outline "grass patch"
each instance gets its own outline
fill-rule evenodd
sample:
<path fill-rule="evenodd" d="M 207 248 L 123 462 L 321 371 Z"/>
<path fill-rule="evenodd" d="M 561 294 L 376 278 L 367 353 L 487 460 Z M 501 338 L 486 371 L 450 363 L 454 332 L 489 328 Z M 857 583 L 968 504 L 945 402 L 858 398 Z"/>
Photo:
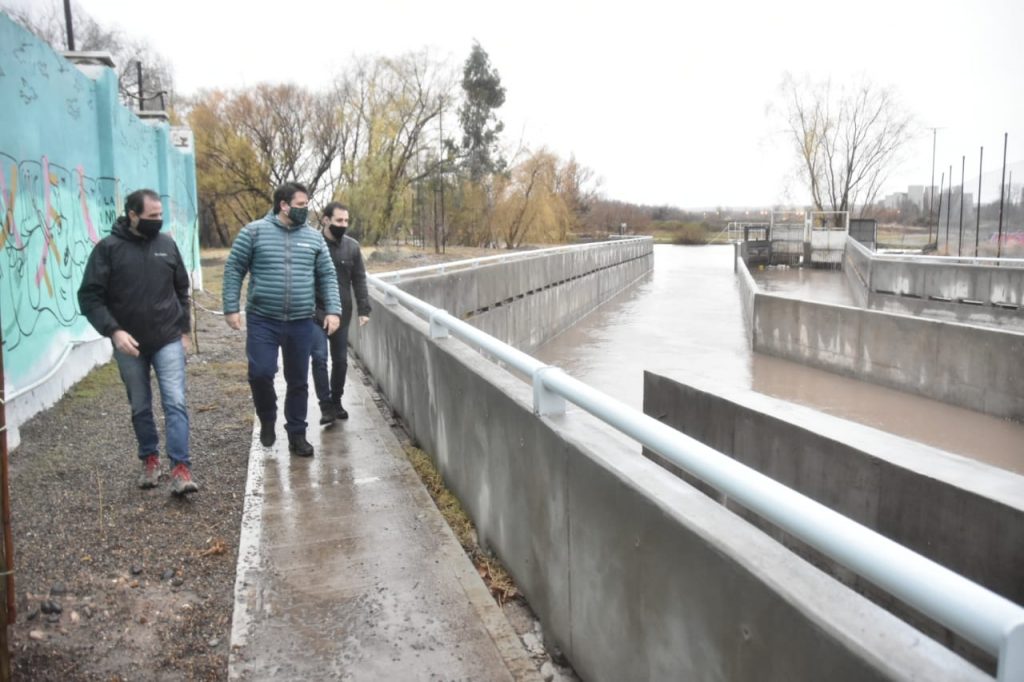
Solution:
<path fill-rule="evenodd" d="M 116 362 L 109 362 L 92 370 L 89 374 L 74 385 L 67 395 L 67 399 L 72 405 L 82 402 L 93 401 L 104 396 L 105 392 L 116 386 L 121 386 L 121 380 Z"/>
<path fill-rule="evenodd" d="M 203 249 L 201 253 L 201 261 L 203 284 L 202 290 L 219 300 L 222 293 L 224 264 L 231 249 Z"/>
<path fill-rule="evenodd" d="M 517 588 L 508 573 L 498 561 L 484 552 L 479 545 L 474 525 L 466 514 L 457 498 L 445 487 L 443 479 L 426 452 L 407 444 L 403 448 L 407 456 L 447 523 L 451 527 L 464 550 L 469 556 L 497 602 L 502 605 L 521 596 Z"/>

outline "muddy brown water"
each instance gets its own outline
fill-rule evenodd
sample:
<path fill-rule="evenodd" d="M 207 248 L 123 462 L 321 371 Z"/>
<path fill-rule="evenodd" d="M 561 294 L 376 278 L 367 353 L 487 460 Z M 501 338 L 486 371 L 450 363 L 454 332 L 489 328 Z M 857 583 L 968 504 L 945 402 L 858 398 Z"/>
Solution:
<path fill-rule="evenodd" d="M 750 351 L 732 262 L 733 246 L 692 247 L 657 245 L 653 272 L 534 353 L 539 360 L 561 367 L 576 378 L 641 410 L 644 369 L 684 382 L 692 379 L 704 385 L 748 389 L 806 406 L 1019 473 L 1024 474 L 1024 425 Z M 813 292 L 815 300 L 850 304 L 841 271 L 782 271 L 755 272 L 761 288 L 786 295 L 805 296 Z"/>

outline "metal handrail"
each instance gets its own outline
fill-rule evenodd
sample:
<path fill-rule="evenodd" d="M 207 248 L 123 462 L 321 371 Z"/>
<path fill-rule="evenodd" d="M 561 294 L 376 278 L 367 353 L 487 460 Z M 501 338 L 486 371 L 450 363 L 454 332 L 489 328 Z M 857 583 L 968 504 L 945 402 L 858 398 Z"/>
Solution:
<path fill-rule="evenodd" d="M 950 265 L 988 265 L 1007 266 L 1015 268 L 1024 268 L 1024 258 L 957 256 L 946 256 L 907 254 L 893 254 L 879 253 L 868 248 L 857 240 L 851 237 L 851 241 L 868 256 L 873 259 L 890 262 L 927 262 Z"/>
<path fill-rule="evenodd" d="M 552 255 L 559 252 L 577 251 L 606 246 L 608 242 L 594 242 L 588 244 L 561 246 L 525 251 L 517 251 L 504 254 L 455 261 L 437 264 L 404 269 L 377 275 L 382 281 L 399 281 L 407 277 L 436 273 L 443 273 L 474 268 L 483 265 L 494 263 L 510 262 L 533 258 L 539 255 Z M 654 241 L 652 236 L 639 236 L 623 239 L 614 240 L 616 244 L 632 242 Z"/>
<path fill-rule="evenodd" d="M 833 559 L 998 658 L 998 682 L 1019 682 L 1024 679 L 1024 608 L 757 471 L 550 366 L 372 275 L 368 283 L 385 294 L 386 303 L 403 305 L 429 320 L 431 338 L 441 338 L 450 334 L 532 378 L 534 393 L 534 411 L 539 417 L 563 413 L 567 400 L 697 477 L 771 523 Z"/>

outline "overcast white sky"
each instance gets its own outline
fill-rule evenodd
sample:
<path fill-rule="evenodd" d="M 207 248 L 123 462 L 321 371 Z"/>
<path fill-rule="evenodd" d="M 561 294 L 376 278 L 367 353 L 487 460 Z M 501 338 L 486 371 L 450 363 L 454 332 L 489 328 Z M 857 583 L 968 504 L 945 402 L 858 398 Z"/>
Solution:
<path fill-rule="evenodd" d="M 638 0 L 616 3 L 522 0 L 502 3 L 462 0 L 291 0 L 205 1 L 79 0 L 94 17 L 149 40 L 173 63 L 178 91 L 188 93 L 203 87 L 234 87 L 259 82 L 293 80 L 315 87 L 324 84 L 356 54 L 393 54 L 428 47 L 460 68 L 475 38 L 484 46 L 507 89 L 507 103 L 500 111 L 509 144 L 522 137 L 531 146 L 546 145 L 565 157 L 571 153 L 602 177 L 605 196 L 631 201 L 692 207 L 806 201 L 805 191 L 791 179 L 794 162 L 766 111 L 785 72 L 842 82 L 861 76 L 895 88 L 919 122 L 920 134 L 911 144 L 906 162 L 892 174 L 886 192 L 930 181 L 933 126 L 939 126 L 936 178 L 952 162 L 958 179 L 960 154 L 967 154 L 968 177 L 977 178 L 978 146 L 985 145 L 986 172 L 1000 167 L 1004 131 L 1010 134 L 1009 161 L 1024 160 L 1024 1 L 787 0 L 697 3 Z"/>

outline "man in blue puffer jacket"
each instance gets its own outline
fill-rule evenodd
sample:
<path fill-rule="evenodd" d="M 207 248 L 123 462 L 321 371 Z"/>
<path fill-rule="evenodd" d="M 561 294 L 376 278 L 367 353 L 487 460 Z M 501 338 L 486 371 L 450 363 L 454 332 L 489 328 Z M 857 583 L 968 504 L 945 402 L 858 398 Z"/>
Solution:
<path fill-rule="evenodd" d="M 227 324 L 233 329 L 241 329 L 239 306 L 241 283 L 248 272 L 249 278 L 246 307 L 248 376 L 257 415 L 261 422 L 260 439 L 265 448 L 274 445 L 277 399 L 273 384 L 280 348 L 287 387 L 284 408 L 290 453 L 301 456 L 313 456 L 313 448 L 306 439 L 309 361 L 316 328 L 314 317 L 317 295 L 325 302 L 324 329 L 331 335 L 338 327 L 342 311 L 333 262 L 322 234 L 306 223 L 309 197 L 307 189 L 299 183 L 287 183 L 276 189 L 273 198 L 275 208 L 263 218 L 246 225 L 237 235 L 225 265 L 223 281 L 223 307 Z"/>

